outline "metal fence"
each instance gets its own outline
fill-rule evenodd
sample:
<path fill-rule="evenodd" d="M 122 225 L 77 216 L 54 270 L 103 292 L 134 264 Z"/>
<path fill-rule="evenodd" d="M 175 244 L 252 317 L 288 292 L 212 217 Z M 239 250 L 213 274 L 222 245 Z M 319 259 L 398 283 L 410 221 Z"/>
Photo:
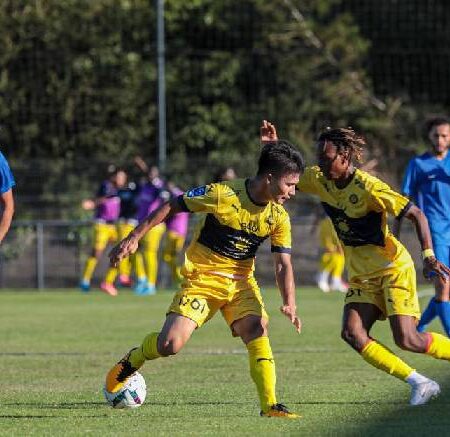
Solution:
<path fill-rule="evenodd" d="M 92 223 L 87 221 L 42 220 L 44 221 L 16 221 L 7 237 L 0 248 L 0 288 L 33 288 L 41 290 L 45 289 L 77 287 L 85 261 L 91 250 Z M 292 232 L 293 236 L 293 262 L 298 286 L 313 284 L 318 263 L 319 253 L 317 238 L 312 231 L 313 215 L 293 220 Z M 274 286 L 273 262 L 270 250 L 270 244 L 267 240 L 258 252 L 256 266 L 256 275 L 261 286 Z M 414 257 L 417 267 L 421 268 L 420 249 L 412 227 L 405 225 L 401 238 Z M 93 288 L 98 287 L 108 267 L 106 254 L 98 264 L 93 279 Z M 161 262 L 158 282 L 161 289 L 170 286 L 170 276 L 168 268 Z M 420 273 L 417 280 L 422 281 Z"/>

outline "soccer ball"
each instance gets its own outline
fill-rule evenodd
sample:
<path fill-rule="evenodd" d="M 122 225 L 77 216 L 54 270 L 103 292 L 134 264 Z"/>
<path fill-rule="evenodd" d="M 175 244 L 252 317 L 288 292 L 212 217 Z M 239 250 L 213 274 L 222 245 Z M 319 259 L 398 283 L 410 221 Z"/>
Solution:
<path fill-rule="evenodd" d="M 135 372 L 127 381 L 121 390 L 114 393 L 108 392 L 105 387 L 103 391 L 105 398 L 109 405 L 117 409 L 132 408 L 136 408 L 142 405 L 145 401 L 147 389 L 145 381 L 143 377 L 139 372 Z"/>

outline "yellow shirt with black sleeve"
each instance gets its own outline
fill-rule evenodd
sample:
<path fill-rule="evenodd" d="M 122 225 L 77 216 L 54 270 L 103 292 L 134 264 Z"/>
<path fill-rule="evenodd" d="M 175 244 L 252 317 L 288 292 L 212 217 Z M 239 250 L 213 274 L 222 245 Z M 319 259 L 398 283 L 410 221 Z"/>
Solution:
<path fill-rule="evenodd" d="M 387 220 L 388 214 L 398 218 L 402 217 L 412 205 L 408 199 L 390 188 L 387 184 L 357 168 L 350 183 L 345 188 L 339 189 L 333 181 L 326 179 L 318 166 L 307 168 L 297 187 L 299 191 L 319 196 L 325 211 L 332 221 L 337 234 L 342 243 L 350 282 L 350 289 L 345 302 L 366 302 L 375 304 L 381 309 L 384 315 L 400 314 L 420 316 L 416 290 L 414 265 L 411 256 L 402 244 L 389 231 Z"/>
<path fill-rule="evenodd" d="M 240 277 L 247 277 L 253 275 L 256 251 L 258 247 L 270 236 L 272 252 L 282 252 L 291 253 L 291 227 L 289 217 L 284 207 L 273 202 L 262 205 L 255 203 L 248 194 L 247 187 L 247 181 L 243 179 L 236 180 L 212 184 L 190 190 L 183 195 L 179 197 L 179 201 L 185 211 L 196 213 L 206 213 L 205 217 L 197 228 L 193 240 L 187 249 L 183 273 L 188 275 L 197 272 L 213 272 Z"/>

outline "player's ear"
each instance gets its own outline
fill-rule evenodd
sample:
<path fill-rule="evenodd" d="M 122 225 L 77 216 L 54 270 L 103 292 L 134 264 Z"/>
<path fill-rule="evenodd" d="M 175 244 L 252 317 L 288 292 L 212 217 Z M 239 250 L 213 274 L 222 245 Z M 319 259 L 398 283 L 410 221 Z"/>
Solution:
<path fill-rule="evenodd" d="M 273 175 L 270 173 L 268 173 L 266 177 L 266 180 L 268 185 L 272 182 L 273 178 Z"/>

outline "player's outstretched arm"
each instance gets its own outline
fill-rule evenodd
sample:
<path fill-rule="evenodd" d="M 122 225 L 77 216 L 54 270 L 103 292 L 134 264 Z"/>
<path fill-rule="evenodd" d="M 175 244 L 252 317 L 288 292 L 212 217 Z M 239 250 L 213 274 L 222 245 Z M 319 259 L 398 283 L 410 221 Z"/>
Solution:
<path fill-rule="evenodd" d="M 151 229 L 167 219 L 168 217 L 183 211 L 176 198 L 167 202 L 166 202 L 147 216 L 130 234 L 116 245 L 109 253 L 110 264 L 113 266 L 117 266 L 121 260 L 136 252 L 138 245 L 140 239 Z"/>
<path fill-rule="evenodd" d="M 264 119 L 260 128 L 260 140 L 261 144 L 262 144 L 279 140 L 278 139 L 278 138 L 276 130 L 275 125 L 270 122 Z"/>
<path fill-rule="evenodd" d="M 448 281 L 450 277 L 450 269 L 435 258 L 432 243 L 431 235 L 427 219 L 425 215 L 417 206 L 414 205 L 409 208 L 404 217 L 412 221 L 414 224 L 419 241 L 422 249 L 423 267 L 424 277 L 429 278 L 429 274 L 432 272 L 436 273 L 443 281 Z"/>
<path fill-rule="evenodd" d="M 285 316 L 289 318 L 299 334 L 301 331 L 301 321 L 296 312 L 296 307 L 295 284 L 293 270 L 291 260 L 291 255 L 287 253 L 275 253 L 275 272 L 277 284 L 281 294 L 283 302 L 283 304 L 280 308 L 280 310 Z"/>

